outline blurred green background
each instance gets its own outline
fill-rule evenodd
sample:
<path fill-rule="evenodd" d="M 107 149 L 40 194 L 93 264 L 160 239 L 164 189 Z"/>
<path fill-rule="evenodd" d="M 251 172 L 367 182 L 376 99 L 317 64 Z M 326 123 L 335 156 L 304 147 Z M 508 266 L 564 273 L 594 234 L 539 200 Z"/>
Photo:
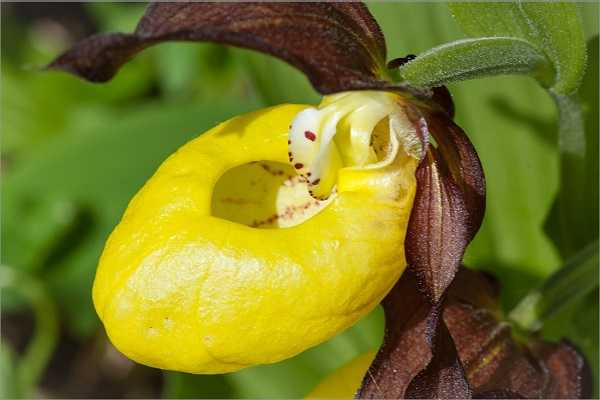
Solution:
<path fill-rule="evenodd" d="M 240 113 L 284 102 L 319 102 L 319 97 L 301 74 L 278 60 L 248 51 L 209 44 L 166 44 L 144 51 L 107 85 L 93 85 L 61 73 L 44 73 L 38 69 L 75 41 L 96 31 L 132 31 L 145 6 L 131 3 L 43 4 L 2 2 L 1 149 L 2 220 L 0 286 L 2 290 L 2 341 L 0 357 L 0 396 L 81 397 L 237 397 L 301 398 L 327 374 L 365 350 L 377 348 L 383 336 L 383 315 L 379 309 L 344 333 L 288 361 L 220 376 L 198 376 L 160 371 L 135 364 L 122 357 L 108 342 L 91 304 L 91 287 L 98 258 L 105 239 L 119 219 L 130 198 L 174 149 L 221 121 Z M 468 132 L 482 160 L 488 183 L 487 211 L 483 227 L 468 250 L 466 264 L 493 272 L 503 283 L 503 305 L 507 311 L 578 249 L 564 247 L 553 231 L 551 207 L 560 188 L 559 157 L 556 135 L 556 112 L 549 96 L 531 78 L 511 76 L 452 84 L 458 123 Z M 372 3 L 368 5 L 385 31 L 390 59 L 421 51 L 463 36 L 444 3 Z M 581 247 L 598 236 L 598 4 L 588 3 L 581 5 L 587 37 L 591 40 L 588 73 L 581 92 L 593 158 L 582 184 L 591 194 L 591 203 L 580 205 L 585 228 L 574 233 Z M 567 337 L 585 352 L 597 376 L 598 372 L 598 290 L 569 306 L 546 324 L 542 334 L 549 338 Z"/>

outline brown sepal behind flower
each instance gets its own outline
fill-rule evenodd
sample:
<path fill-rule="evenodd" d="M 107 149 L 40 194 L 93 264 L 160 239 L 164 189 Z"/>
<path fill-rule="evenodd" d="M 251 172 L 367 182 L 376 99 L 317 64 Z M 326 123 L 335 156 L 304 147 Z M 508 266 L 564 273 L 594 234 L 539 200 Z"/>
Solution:
<path fill-rule="evenodd" d="M 357 398 L 464 398 L 469 397 L 470 392 L 454 350 L 454 345 L 444 322 L 440 317 L 440 308 L 432 306 L 424 294 L 417 289 L 417 277 L 413 271 L 407 269 L 383 302 L 386 328 L 383 344 L 363 380 L 361 387 L 356 395 Z"/>
<path fill-rule="evenodd" d="M 386 332 L 383 345 L 365 377 L 356 397 L 363 398 L 588 398 L 591 394 L 591 376 L 589 367 L 580 353 L 569 342 L 549 343 L 534 338 L 522 343 L 515 338 L 509 325 L 503 321 L 498 301 L 499 288 L 490 276 L 461 267 L 450 287 L 440 310 L 432 307 L 420 292 L 415 289 L 416 278 L 410 270 L 406 272 L 383 303 L 386 313 Z"/>
<path fill-rule="evenodd" d="M 462 267 L 449 290 L 443 312 L 443 318 L 451 334 L 469 382 L 476 396 L 506 393 L 510 398 L 512 393 L 523 398 L 585 398 L 591 396 L 591 377 L 589 368 L 583 357 L 574 347 L 564 340 L 558 343 L 550 343 L 533 338 L 521 343 L 513 336 L 511 327 L 503 321 L 498 304 L 498 291 L 489 276 Z"/>
<path fill-rule="evenodd" d="M 383 88 L 388 84 L 380 78 L 380 72 L 385 69 L 386 50 L 384 38 L 378 25 L 364 4 L 328 2 L 271 3 L 265 2 L 250 3 L 228 2 L 213 3 L 205 2 L 177 3 L 154 3 L 150 5 L 133 33 L 110 33 L 94 35 L 82 41 L 48 65 L 49 69 L 65 70 L 93 82 L 103 82 L 111 79 L 123 65 L 139 52 L 152 45 L 167 41 L 207 41 L 232 45 L 260 51 L 282 59 L 303 71 L 317 90 L 324 94 L 348 90 Z"/>
<path fill-rule="evenodd" d="M 432 93 L 431 100 L 438 104 L 450 119 L 454 118 L 455 110 L 453 100 L 451 95 L 449 91 L 446 86 L 441 86 L 432 88 Z"/>

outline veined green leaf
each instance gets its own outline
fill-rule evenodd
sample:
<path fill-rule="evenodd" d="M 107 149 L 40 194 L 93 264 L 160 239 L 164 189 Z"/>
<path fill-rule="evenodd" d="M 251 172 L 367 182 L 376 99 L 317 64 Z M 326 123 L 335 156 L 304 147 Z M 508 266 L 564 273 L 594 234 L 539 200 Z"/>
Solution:
<path fill-rule="evenodd" d="M 401 67 L 401 76 L 410 83 L 417 86 L 426 86 L 431 87 L 456 81 L 503 74 L 529 74 L 551 85 L 553 78 L 552 68 L 548 63 L 542 53 L 525 40 L 512 37 L 486 37 L 488 38 L 465 39 L 452 42 L 433 48 L 421 54 L 414 60 Z"/>
<path fill-rule="evenodd" d="M 539 48 L 553 64 L 556 72 L 555 80 L 552 88 L 556 93 L 565 95 L 575 92 L 583 76 L 586 62 L 586 49 L 582 23 L 575 3 L 563 2 L 520 2 L 512 2 L 490 3 L 486 2 L 466 3 L 451 3 L 450 7 L 453 14 L 465 33 L 470 36 L 514 36 L 528 41 L 533 45 Z"/>

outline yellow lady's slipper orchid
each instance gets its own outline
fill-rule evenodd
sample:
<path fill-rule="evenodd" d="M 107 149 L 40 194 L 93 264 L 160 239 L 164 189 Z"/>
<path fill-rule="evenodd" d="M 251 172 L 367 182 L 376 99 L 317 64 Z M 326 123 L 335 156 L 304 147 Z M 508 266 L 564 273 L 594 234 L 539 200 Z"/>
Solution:
<path fill-rule="evenodd" d="M 292 356 L 327 339 L 356 322 L 378 304 L 395 283 L 405 268 L 403 243 L 416 187 L 414 173 L 418 162 L 416 132 L 404 113 L 401 96 L 389 92 L 346 92 L 325 98 L 321 106 L 282 105 L 230 119 L 185 145 L 168 158 L 130 203 L 121 221 L 111 235 L 102 254 L 93 289 L 94 304 L 113 344 L 131 359 L 151 366 L 194 373 L 223 373 L 258 364 L 275 362 Z"/>

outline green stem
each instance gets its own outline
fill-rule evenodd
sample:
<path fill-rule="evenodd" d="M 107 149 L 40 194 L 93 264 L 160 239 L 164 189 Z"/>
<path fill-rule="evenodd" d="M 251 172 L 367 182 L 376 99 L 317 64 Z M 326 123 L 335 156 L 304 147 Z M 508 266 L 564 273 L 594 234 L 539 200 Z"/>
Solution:
<path fill-rule="evenodd" d="M 585 188 L 581 187 L 581 177 L 586 177 L 586 138 L 582 112 L 579 100 L 576 96 L 563 96 L 550 91 L 557 107 L 559 117 L 558 124 L 558 146 L 560 150 L 560 186 L 557 198 L 559 236 L 558 240 L 562 255 L 570 257 L 586 243 L 579 240 L 578 230 L 589 222 L 585 220 L 588 216 L 580 210 L 585 202 Z"/>
<path fill-rule="evenodd" d="M 597 240 L 573 256 L 565 266 L 558 270 L 545 281 L 542 286 L 530 292 L 509 314 L 509 318 L 520 327 L 528 331 L 535 331 L 540 329 L 544 321 L 559 311 L 564 307 L 582 297 L 598 286 L 599 274 L 598 257 L 599 245 Z"/>
<path fill-rule="evenodd" d="M 42 283 L 28 275 L 8 266 L 0 265 L 0 289 L 12 288 L 27 299 L 31 305 L 35 316 L 36 326 L 33 337 L 17 366 L 17 385 L 20 395 L 26 398 L 31 396 L 33 390 L 45 368 L 56 345 L 58 333 L 57 313 L 53 302 L 46 292 Z"/>

